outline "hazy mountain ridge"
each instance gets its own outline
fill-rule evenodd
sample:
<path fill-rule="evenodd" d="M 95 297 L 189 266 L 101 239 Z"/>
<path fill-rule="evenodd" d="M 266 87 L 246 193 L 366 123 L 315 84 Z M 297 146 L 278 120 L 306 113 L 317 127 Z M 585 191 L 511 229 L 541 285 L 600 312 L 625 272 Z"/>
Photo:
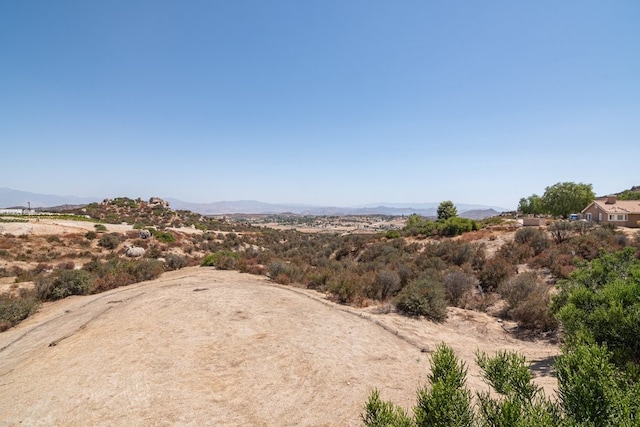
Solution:
<path fill-rule="evenodd" d="M 171 208 L 178 210 L 186 210 L 205 215 L 246 214 L 274 214 L 289 213 L 301 215 L 391 215 L 396 216 L 417 214 L 428 217 L 436 217 L 438 203 L 376 203 L 351 207 L 320 206 L 304 204 L 278 204 L 262 202 L 253 200 L 223 201 L 207 203 L 186 202 L 175 198 L 162 198 L 170 203 Z M 96 202 L 101 202 L 104 198 L 89 197 L 65 196 L 35 193 L 5 188 L 0 188 L 0 208 L 19 207 L 45 208 L 58 207 L 65 205 L 81 205 Z M 456 204 L 460 216 L 475 219 L 479 219 L 495 215 L 506 209 L 500 207 L 468 204 Z"/>
<path fill-rule="evenodd" d="M 69 195 L 64 196 L 47 194 L 43 194 L 17 190 L 4 187 L 0 189 L 0 208 L 21 207 L 25 208 L 30 205 L 33 208 L 39 208 L 66 205 L 83 205 L 103 200 L 92 197 L 80 197 Z"/>

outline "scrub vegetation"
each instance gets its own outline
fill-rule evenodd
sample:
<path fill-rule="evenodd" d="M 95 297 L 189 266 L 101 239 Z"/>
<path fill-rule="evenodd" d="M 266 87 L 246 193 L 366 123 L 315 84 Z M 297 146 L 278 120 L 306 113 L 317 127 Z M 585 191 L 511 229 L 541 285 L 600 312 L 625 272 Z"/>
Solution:
<path fill-rule="evenodd" d="M 632 425 L 625 420 L 638 418 L 639 349 L 635 339 L 639 333 L 640 235 L 627 235 L 613 227 L 550 219 L 547 227 L 516 227 L 513 219 L 497 217 L 479 221 L 458 218 L 451 202 L 442 202 L 436 219 L 410 215 L 402 229 L 363 233 L 310 233 L 261 227 L 222 218 L 210 218 L 190 212 L 171 210 L 166 204 L 121 198 L 80 208 L 66 214 L 87 215 L 98 223 L 90 231 L 60 235 L 0 235 L 0 276 L 13 277 L 16 283 L 0 297 L 0 329 L 8 329 L 34 312 L 42 301 L 94 293 L 157 277 L 164 271 L 195 265 L 267 276 L 277 283 L 316 290 L 336 302 L 357 306 L 374 306 L 437 322 L 446 321 L 449 306 L 482 311 L 513 321 L 521 334 L 551 337 L 564 341 L 563 353 L 554 364 L 558 380 L 558 400 L 551 400 L 532 384 L 525 361 L 516 354 L 477 355 L 477 361 L 494 393 L 473 395 L 465 386 L 466 369 L 444 344 L 432 354 L 430 383 L 418 392 L 416 407 L 410 412 L 383 401 L 373 390 L 362 418 L 366 425 Z M 145 248 L 144 256 L 133 260 L 124 256 L 124 244 Z M 122 232 L 109 227 L 123 223 L 132 226 Z M 593 403 L 596 398 L 602 403 L 597 411 Z"/>

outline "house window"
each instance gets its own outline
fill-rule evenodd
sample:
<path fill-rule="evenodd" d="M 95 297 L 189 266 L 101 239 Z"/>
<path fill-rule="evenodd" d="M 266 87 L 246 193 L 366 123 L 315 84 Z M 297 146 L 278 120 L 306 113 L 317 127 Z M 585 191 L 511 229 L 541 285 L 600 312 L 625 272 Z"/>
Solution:
<path fill-rule="evenodd" d="M 625 214 L 609 214 L 608 216 L 608 220 L 611 221 L 627 221 L 627 215 Z"/>
<path fill-rule="evenodd" d="M 591 221 L 592 219 L 592 214 L 590 213 L 586 213 L 585 218 L 587 221 Z"/>

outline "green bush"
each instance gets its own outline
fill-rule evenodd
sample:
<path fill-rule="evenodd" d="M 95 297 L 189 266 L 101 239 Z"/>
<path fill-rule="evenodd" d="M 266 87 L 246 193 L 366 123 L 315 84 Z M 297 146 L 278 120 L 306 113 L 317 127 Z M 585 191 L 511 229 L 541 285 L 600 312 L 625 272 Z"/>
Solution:
<path fill-rule="evenodd" d="M 36 311 L 39 305 L 39 301 L 34 291 L 30 292 L 22 289 L 19 295 L 13 295 L 9 293 L 0 294 L 0 333 L 17 324 Z"/>
<path fill-rule="evenodd" d="M 423 277 L 411 282 L 401 290 L 395 299 L 395 303 L 397 310 L 403 313 L 414 316 L 424 316 L 435 321 L 441 321 L 445 320 L 447 316 L 446 307 L 447 307 L 442 284 L 433 278 Z"/>
<path fill-rule="evenodd" d="M 98 245 L 105 248 L 106 249 L 112 250 L 116 248 L 120 243 L 120 235 L 117 233 L 111 233 L 107 234 L 104 234 L 100 239 L 98 243 Z"/>
<path fill-rule="evenodd" d="M 324 268 L 320 269 L 315 269 L 309 274 L 307 288 L 316 290 L 320 292 L 326 292 L 329 281 L 333 273 L 328 268 Z"/>
<path fill-rule="evenodd" d="M 365 426 L 421 426 L 554 427 L 637 426 L 640 415 L 640 383 L 612 363 L 613 355 L 604 346 L 580 344 L 574 347 L 564 347 L 562 355 L 556 359 L 555 370 L 558 380 L 557 400 L 547 398 L 540 387 L 531 382 L 533 377 L 524 357 L 516 353 L 500 351 L 492 357 L 480 352 L 476 354 L 476 363 L 481 369 L 484 382 L 488 384 L 493 392 L 485 391 L 477 393 L 478 403 L 475 412 L 471 406 L 470 393 L 465 385 L 467 372 L 465 367 L 445 344 L 440 344 L 431 357 L 431 373 L 428 380 L 431 387 L 418 388 L 418 402 L 413 409 L 414 417 L 409 417 L 404 410 L 390 402 L 382 402 L 376 389 L 371 393 L 361 416 Z"/>
<path fill-rule="evenodd" d="M 457 209 L 452 201 L 447 200 L 440 203 L 437 209 L 437 217 L 438 221 L 445 221 L 449 219 L 457 217 Z"/>
<path fill-rule="evenodd" d="M 224 270 L 229 270 L 234 268 L 237 260 L 240 258 L 240 254 L 236 252 L 228 251 L 224 250 L 209 254 L 201 261 L 201 266 L 213 266 L 219 269 Z"/>
<path fill-rule="evenodd" d="M 163 243 L 172 243 L 176 241 L 175 237 L 172 233 L 164 231 L 160 231 L 153 228 L 150 228 L 149 230 L 155 239 Z"/>
<path fill-rule="evenodd" d="M 414 411 L 417 426 L 447 427 L 452 426 L 472 426 L 474 415 L 470 391 L 466 387 L 466 381 L 467 369 L 465 363 L 459 360 L 451 348 L 441 343 L 430 358 L 431 372 L 428 377 L 428 381 L 431 387 L 422 387 L 417 390 L 417 403 Z"/>
<path fill-rule="evenodd" d="M 164 272 L 164 268 L 161 262 L 155 259 L 142 258 L 134 260 L 130 259 L 112 258 L 106 262 L 102 262 L 95 260 L 84 265 L 82 269 L 90 273 L 94 278 L 94 292 L 102 292 L 119 287 L 142 281 L 154 279 L 158 277 Z"/>
<path fill-rule="evenodd" d="M 363 414 L 361 414 L 361 418 L 365 426 L 370 427 L 413 427 L 417 424 L 408 415 L 404 409 L 389 402 L 381 401 L 378 389 L 374 389 L 371 393 L 368 400 L 365 405 Z"/>
<path fill-rule="evenodd" d="M 580 344 L 574 347 L 567 348 L 555 363 L 555 371 L 558 378 L 558 395 L 561 407 L 566 415 L 566 425 L 577 426 L 637 426 L 640 419 L 640 384 L 638 378 L 634 378 L 618 368 L 613 362 L 614 356 L 606 347 L 592 344 Z"/>
<path fill-rule="evenodd" d="M 500 396 L 494 397 L 488 392 L 478 392 L 480 425 L 495 426 L 536 426 L 553 427 L 562 425 L 561 414 L 557 406 L 546 398 L 541 388 L 533 383 L 533 376 L 526 363 L 524 356 L 511 352 L 500 351 L 495 356 L 491 357 L 482 352 L 476 353 L 476 363 L 482 370 L 484 380 Z"/>
<path fill-rule="evenodd" d="M 601 256 L 588 263 L 584 263 L 565 280 L 559 282 L 559 292 L 554 299 L 553 310 L 562 324 L 569 341 L 584 340 L 607 345 L 614 355 L 614 360 L 621 366 L 631 363 L 640 365 L 640 287 L 640 260 L 636 258 L 635 248 L 627 248 L 615 253 L 601 253 Z"/>
<path fill-rule="evenodd" d="M 57 269 L 50 274 L 38 276 L 34 282 L 38 296 L 41 300 L 55 300 L 64 298 L 71 295 L 85 295 L 93 292 L 93 277 L 87 271 L 81 270 Z"/>
<path fill-rule="evenodd" d="M 444 236 L 448 236 L 452 237 L 468 232 L 473 231 L 479 229 L 476 221 L 465 218 L 457 217 L 450 217 L 442 222 L 438 222 L 437 228 L 440 234 Z"/>
<path fill-rule="evenodd" d="M 428 386 L 417 389 L 417 402 L 413 410 L 414 417 L 410 417 L 403 409 L 390 402 L 381 401 L 377 389 L 371 393 L 361 416 L 365 426 L 408 426 L 423 427 L 478 426 L 497 427 L 526 426 L 532 427 L 539 426 L 552 427 L 565 425 L 563 417 L 557 406 L 545 398 L 540 388 L 532 384 L 532 376 L 527 367 L 524 358 L 514 353 L 499 353 L 494 357 L 489 357 L 482 353 L 476 354 L 476 363 L 482 368 L 484 380 L 500 395 L 494 398 L 489 392 L 478 393 L 479 407 L 475 412 L 471 394 L 466 385 L 467 370 L 465 364 L 458 360 L 451 348 L 442 343 L 438 346 L 430 358 L 431 372 L 428 378 Z"/>
<path fill-rule="evenodd" d="M 387 232 L 386 230 L 385 237 L 388 239 L 394 239 L 402 237 L 400 231 L 396 230 L 388 230 Z"/>

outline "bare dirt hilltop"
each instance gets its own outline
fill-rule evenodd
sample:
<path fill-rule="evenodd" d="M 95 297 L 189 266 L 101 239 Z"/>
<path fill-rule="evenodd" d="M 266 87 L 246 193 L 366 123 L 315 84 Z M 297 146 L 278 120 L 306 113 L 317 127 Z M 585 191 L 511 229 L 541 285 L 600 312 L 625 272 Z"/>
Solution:
<path fill-rule="evenodd" d="M 14 328 L 0 334 L 0 419 L 3 425 L 115 426 L 184 425 L 247 426 L 342 426 L 361 425 L 359 415 L 372 387 L 380 388 L 382 397 L 410 407 L 414 402 L 416 388 L 426 382 L 429 354 L 422 351 L 445 341 L 470 365 L 469 386 L 474 389 L 483 387 L 472 356 L 476 348 L 492 353 L 499 349 L 519 350 L 532 362 L 540 384 L 549 390 L 555 384 L 547 369 L 552 357 L 558 353 L 557 347 L 545 343 L 518 341 L 505 332 L 496 320 L 484 314 L 450 308 L 449 321 L 440 324 L 388 314 L 374 314 L 374 310 L 340 306 L 326 301 L 320 293 L 272 284 L 266 278 L 233 272 L 194 267 L 164 274 L 160 279 L 120 288 L 101 294 L 71 298 L 43 305 L 39 312 Z"/>

